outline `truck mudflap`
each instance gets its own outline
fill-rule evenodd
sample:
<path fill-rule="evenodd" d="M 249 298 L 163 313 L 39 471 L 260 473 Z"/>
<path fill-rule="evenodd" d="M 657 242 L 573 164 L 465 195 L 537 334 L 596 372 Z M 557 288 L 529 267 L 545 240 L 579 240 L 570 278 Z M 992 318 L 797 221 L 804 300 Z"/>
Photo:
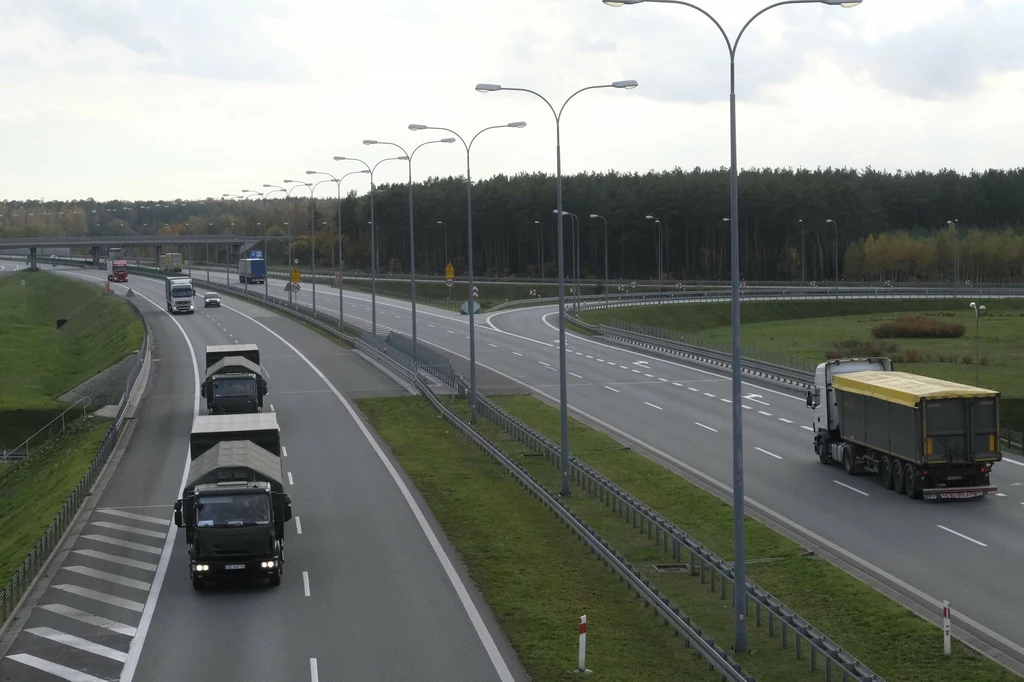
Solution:
<path fill-rule="evenodd" d="M 998 488 L 994 486 L 971 486 L 968 487 L 926 488 L 921 491 L 925 500 L 947 499 L 970 499 L 995 494 Z"/>

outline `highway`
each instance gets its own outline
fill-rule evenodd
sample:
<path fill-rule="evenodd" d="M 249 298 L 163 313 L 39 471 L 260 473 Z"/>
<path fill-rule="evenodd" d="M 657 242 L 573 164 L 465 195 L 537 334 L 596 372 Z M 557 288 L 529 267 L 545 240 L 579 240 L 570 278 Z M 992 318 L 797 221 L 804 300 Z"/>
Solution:
<path fill-rule="evenodd" d="M 745 483 L 749 509 L 810 540 L 852 566 L 938 609 L 943 599 L 951 601 L 957 619 L 969 618 L 1024 661 L 1024 625 L 1019 616 L 1019 595 L 1024 588 L 1021 566 L 1024 562 L 1024 460 L 1010 455 L 995 467 L 992 477 L 1000 495 L 972 501 L 931 503 L 912 500 L 883 489 L 871 476 L 848 477 L 840 466 L 822 466 L 813 452 L 809 413 L 800 397 L 752 381 L 746 384 L 744 407 Z M 612 345 L 598 339 L 567 333 L 570 410 L 576 415 L 647 451 L 667 466 L 726 492 L 732 489 L 730 385 L 729 376 Z M 557 312 L 550 306 L 478 315 L 477 362 L 516 385 L 558 403 Z M 468 357 L 468 316 L 417 305 L 419 339 L 464 360 Z M 410 333 L 409 303 L 378 296 L 378 324 Z M 369 295 L 346 292 L 345 315 L 369 320 Z M 317 307 L 337 311 L 338 292 L 318 285 Z M 283 296 L 284 281 L 273 280 L 269 290 Z M 297 295 L 300 303 L 311 303 L 305 287 Z"/>
<path fill-rule="evenodd" d="M 524 680 L 525 673 L 423 501 L 352 406 L 353 397 L 405 394 L 403 389 L 364 360 L 305 327 L 259 307 L 225 296 L 224 306 L 173 318 L 164 311 L 162 282 L 132 276 L 130 284 L 152 327 L 155 341 L 153 371 L 128 446 L 70 550 L 47 570 L 47 584 L 0 666 L 0 680 L 94 682 L 101 680 L 166 681 L 188 679 L 253 680 Z M 258 343 L 269 378 L 268 408 L 278 414 L 286 456 L 283 461 L 295 517 L 286 527 L 286 559 L 282 586 L 273 589 L 263 583 L 217 587 L 196 594 L 189 582 L 184 538 L 170 522 L 172 506 L 184 483 L 191 423 L 200 409 L 197 381 L 206 344 Z M 60 269 L 99 285 L 106 281 L 102 271 Z"/>

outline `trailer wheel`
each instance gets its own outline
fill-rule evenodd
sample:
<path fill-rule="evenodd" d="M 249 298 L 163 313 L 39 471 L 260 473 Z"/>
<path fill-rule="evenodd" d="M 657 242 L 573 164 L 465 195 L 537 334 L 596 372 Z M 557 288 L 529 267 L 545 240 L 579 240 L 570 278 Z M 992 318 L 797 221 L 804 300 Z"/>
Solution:
<path fill-rule="evenodd" d="M 921 496 L 921 491 L 916 482 L 916 472 L 912 464 L 908 463 L 904 469 L 904 484 L 906 495 L 912 499 L 919 499 Z"/>
<path fill-rule="evenodd" d="M 888 490 L 893 490 L 893 464 L 892 459 L 888 456 L 884 456 L 881 461 L 878 471 L 883 487 Z"/>
<path fill-rule="evenodd" d="M 899 461 L 895 460 L 892 462 L 893 482 L 893 488 L 897 494 L 905 494 L 905 484 L 904 469 L 902 465 Z"/>

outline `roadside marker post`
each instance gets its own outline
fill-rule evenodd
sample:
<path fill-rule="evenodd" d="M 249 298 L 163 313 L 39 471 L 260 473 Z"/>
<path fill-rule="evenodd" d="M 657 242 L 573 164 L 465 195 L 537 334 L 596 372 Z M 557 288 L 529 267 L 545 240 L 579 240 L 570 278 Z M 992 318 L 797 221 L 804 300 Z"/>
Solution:
<path fill-rule="evenodd" d="M 574 672 L 591 673 L 592 671 L 587 669 L 585 664 L 586 650 L 586 629 L 587 619 L 586 615 L 580 616 L 579 633 L 579 642 L 578 665 L 578 669 Z"/>
<path fill-rule="evenodd" d="M 944 655 L 948 656 L 951 655 L 951 610 L 949 600 L 943 600 L 943 628 L 944 650 Z"/>

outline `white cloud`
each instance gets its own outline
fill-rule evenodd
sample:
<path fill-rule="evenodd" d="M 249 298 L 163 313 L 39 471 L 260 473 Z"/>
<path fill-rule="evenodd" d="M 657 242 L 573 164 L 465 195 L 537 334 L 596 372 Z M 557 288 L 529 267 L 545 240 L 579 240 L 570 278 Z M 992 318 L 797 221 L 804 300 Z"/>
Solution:
<path fill-rule="evenodd" d="M 536 89 L 557 105 L 579 87 L 636 77 L 640 89 L 585 92 L 567 106 L 562 127 L 564 172 L 714 167 L 728 164 L 728 56 L 724 41 L 710 21 L 687 8 L 652 4 L 612 9 L 595 0 L 452 0 L 442 3 L 396 0 L 358 2 L 240 0 L 155 2 L 150 0 L 0 0 L 0 146 L 4 151 L 0 182 L 5 198 L 193 198 L 218 195 L 300 174 L 308 168 L 337 172 L 350 167 L 330 160 L 336 153 L 375 161 L 387 152 L 360 144 L 364 138 L 387 139 L 410 147 L 431 137 L 405 129 L 412 122 L 451 127 L 468 137 L 484 126 L 526 119 L 527 129 L 490 131 L 474 146 L 474 176 L 554 169 L 554 120 L 544 103 L 523 92 L 475 93 L 472 85 L 482 81 Z M 853 11 L 814 4 L 784 7 L 759 17 L 744 37 L 737 55 L 739 154 L 741 166 L 844 166 L 890 168 L 960 169 L 1019 166 L 1024 149 L 1019 132 L 1024 104 L 1024 62 L 1012 36 L 1024 17 L 1024 0 L 867 0 Z M 415 176 L 463 174 L 466 157 L 455 148 L 437 145 L 417 153 Z M 702 0 L 732 35 L 765 0 Z M 380 167 L 377 182 L 401 182 L 406 174 L 400 163 Z M 369 182 L 354 175 L 349 186 L 363 190 Z"/>

